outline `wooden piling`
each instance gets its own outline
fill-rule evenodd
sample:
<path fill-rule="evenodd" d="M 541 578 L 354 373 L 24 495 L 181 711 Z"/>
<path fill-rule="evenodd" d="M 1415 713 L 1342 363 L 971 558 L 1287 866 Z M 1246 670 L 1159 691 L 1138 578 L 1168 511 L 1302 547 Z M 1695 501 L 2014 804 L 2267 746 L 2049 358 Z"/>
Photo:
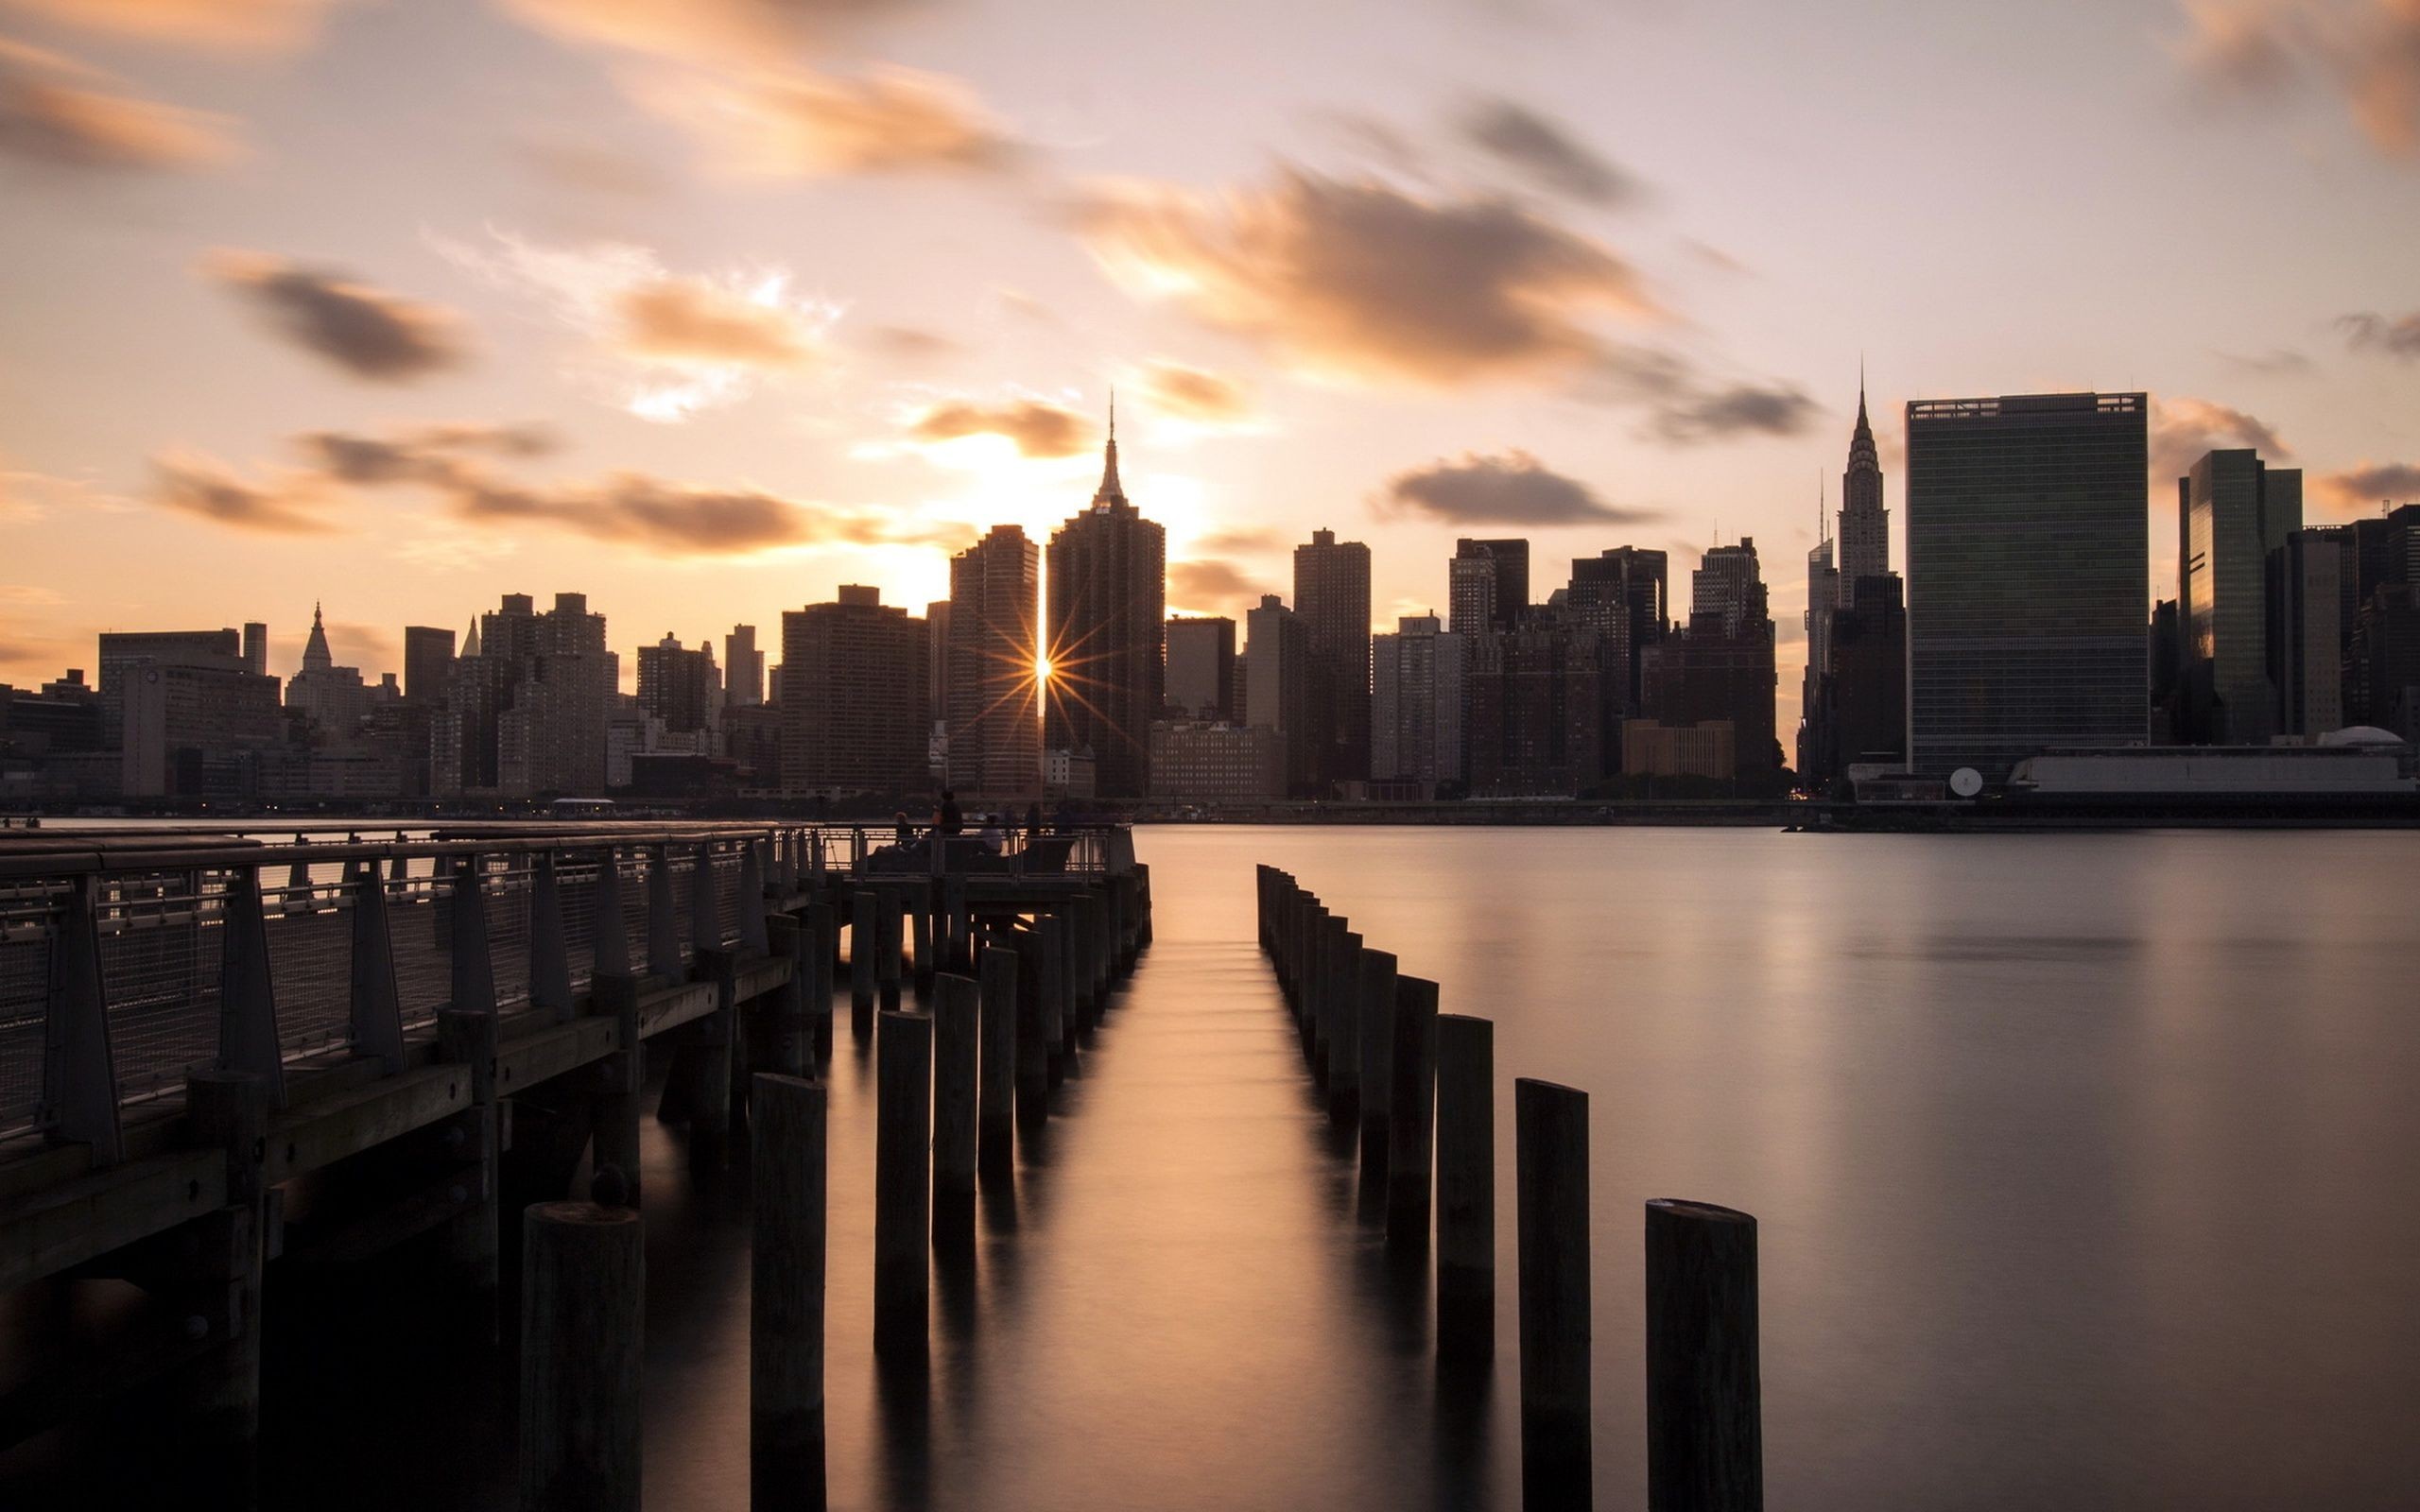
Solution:
<path fill-rule="evenodd" d="M 851 988 L 853 1038 L 862 1040 L 872 1036 L 878 970 L 881 900 L 872 889 L 860 889 L 854 894 L 848 966 Z"/>
<path fill-rule="evenodd" d="M 1327 1096 L 1330 1117 L 1350 1127 L 1357 1125 L 1359 1093 L 1359 1039 L 1362 936 L 1348 930 L 1341 935 L 1331 968 L 1333 974 L 1329 1028 Z"/>
<path fill-rule="evenodd" d="M 977 1161 L 979 1172 L 987 1182 L 1011 1176 L 1014 1164 L 1013 1116 L 1017 1049 L 1017 960 L 1012 951 L 989 947 L 981 952 L 977 963 L 979 988 Z"/>
<path fill-rule="evenodd" d="M 806 911 L 806 966 L 810 972 L 804 1007 L 811 1040 L 810 1052 L 815 1065 L 828 1060 L 834 1049 L 834 1013 L 838 925 L 837 911 L 828 902 L 811 902 Z"/>
<path fill-rule="evenodd" d="M 1392 953 L 1365 949 L 1360 953 L 1359 1018 L 1357 1033 L 1360 1154 L 1363 1177 L 1382 1191 L 1387 1168 L 1394 1010 L 1397 992 L 1397 958 Z"/>
<path fill-rule="evenodd" d="M 1021 1126 L 1033 1127 L 1046 1120 L 1049 1081 L 1048 1031 L 1043 986 L 1044 942 L 1038 931 L 1017 934 L 1015 955 L 1019 968 L 1015 1003 L 1014 1101 L 1016 1120 Z"/>
<path fill-rule="evenodd" d="M 1398 975 L 1391 1070 L 1392 1077 L 1389 1105 L 1388 1236 L 1391 1246 L 1415 1250 L 1426 1244 L 1430 1226 L 1431 1148 L 1438 988 L 1433 981 Z"/>
<path fill-rule="evenodd" d="M 769 952 L 776 958 L 790 962 L 790 978 L 773 994 L 766 1018 L 770 1042 L 766 1047 L 765 1069 L 786 1076 L 804 1076 L 809 1068 L 805 1007 L 813 970 L 805 927 L 795 915 L 776 913 L 764 919 Z"/>
<path fill-rule="evenodd" d="M 217 1349 L 198 1363 L 183 1424 L 194 1456 L 187 1479 L 197 1503 L 248 1508 L 256 1501 L 259 1479 L 263 1279 L 265 1257 L 263 1166 L 269 1101 L 265 1083 L 253 1073 L 202 1070 L 187 1077 L 187 1122 L 195 1143 L 224 1152 L 226 1166 L 228 1236 L 223 1275 L 214 1268 L 200 1285 L 211 1294 L 199 1314 L 221 1334 Z"/>
<path fill-rule="evenodd" d="M 751 1342 L 751 1443 L 752 1503 L 758 1507 L 821 1505 L 824 1473 L 824 1369 L 827 1198 L 826 1089 L 818 1083 L 786 1075 L 758 1074 L 752 1089 L 752 1164 L 753 1220 Z"/>
<path fill-rule="evenodd" d="M 932 1020 L 917 1014 L 886 1010 L 880 1017 L 876 1046 L 878 1096 L 876 1159 L 875 1275 L 875 1349 L 878 1354 L 923 1354 L 927 1341 L 929 1195 L 928 1159 L 931 1132 Z"/>
<path fill-rule="evenodd" d="M 1441 1357 L 1483 1360 L 1492 1352 L 1495 1292 L 1493 1025 L 1488 1019 L 1443 1013 L 1437 1018 L 1437 1063 L 1435 1078 L 1435 1159 L 1438 1340 Z"/>
<path fill-rule="evenodd" d="M 447 1009 L 438 1015 L 438 1043 L 441 1059 L 462 1067 L 464 1113 L 458 1114 L 463 1164 L 457 1189 L 464 1211 L 448 1225 L 444 1252 L 459 1284 L 470 1296 L 469 1312 L 475 1334 L 493 1342 L 499 1331 L 500 1248 L 498 1168 L 500 1150 L 495 1064 L 498 1028 L 495 1014 Z"/>
<path fill-rule="evenodd" d="M 960 974 L 936 972 L 933 992 L 934 1057 L 931 1235 L 936 1249 L 957 1251 L 972 1248 L 975 1237 L 980 1003 L 980 991 L 977 982 Z"/>
<path fill-rule="evenodd" d="M 1756 1223 L 1748 1213 L 1709 1204 L 1660 1198 L 1646 1204 L 1645 1256 L 1649 1505 L 1657 1512 L 1759 1512 L 1763 1504 Z"/>
<path fill-rule="evenodd" d="M 938 887 L 934 878 L 924 878 L 910 885 L 905 895 L 912 918 L 913 982 L 921 1002 L 931 990 L 936 974 L 936 913 Z M 931 843 L 938 846 L 941 840 L 937 835 Z"/>
<path fill-rule="evenodd" d="M 610 1015 L 615 1021 L 615 1051 L 601 1063 L 599 1093 L 594 1112 L 594 1164 L 599 1172 L 610 1166 L 622 1174 L 628 1206 L 640 1206 L 641 1179 L 640 1131 L 646 1086 L 646 1052 L 638 1012 L 640 979 L 623 975 L 595 977 L 591 986 L 593 1007 L 600 1015 Z"/>
<path fill-rule="evenodd" d="M 1037 917 L 1036 934 L 1039 944 L 1039 989 L 1041 998 L 1043 1042 L 1048 1086 L 1054 1089 L 1062 1085 L 1068 1071 L 1067 1046 L 1071 1037 L 1065 1006 L 1065 971 L 1064 936 L 1055 914 L 1046 912 Z"/>
<path fill-rule="evenodd" d="M 876 926 L 876 983 L 881 1009 L 886 1011 L 897 1010 L 902 1001 L 903 956 L 904 894 L 897 886 L 879 889 Z"/>
<path fill-rule="evenodd" d="M 645 1264 L 642 1222 L 636 1210 L 577 1201 L 536 1204 L 525 1211 L 524 1225 L 519 1482 L 521 1512 L 638 1512 L 641 1489 L 641 1394 Z"/>
<path fill-rule="evenodd" d="M 1519 1260 L 1519 1328 L 1524 1505 L 1530 1507 L 1587 1507 L 1591 1494 L 1591 1321 L 1589 1263 L 1587 1096 L 1576 1089 L 1523 1077 L 1515 1081 L 1517 1245 Z"/>
<path fill-rule="evenodd" d="M 734 1108 L 732 1090 L 735 1029 L 735 963 L 734 953 L 718 946 L 701 945 L 696 948 L 695 963 L 699 977 L 714 986 L 716 1008 L 694 1023 L 679 1062 L 692 1077 L 683 1103 L 689 1120 L 688 1145 L 689 1167 L 694 1175 L 708 1175 L 721 1169 L 726 1160 Z"/>

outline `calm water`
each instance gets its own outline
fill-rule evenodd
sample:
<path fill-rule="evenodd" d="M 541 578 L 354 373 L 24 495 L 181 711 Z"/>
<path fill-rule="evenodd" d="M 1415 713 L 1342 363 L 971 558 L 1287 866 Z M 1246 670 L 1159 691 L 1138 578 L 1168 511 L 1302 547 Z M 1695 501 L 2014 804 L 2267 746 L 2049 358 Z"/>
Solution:
<path fill-rule="evenodd" d="M 1285 866 L 1459 1010 L 1496 1020 L 1498 1074 L 1551 1076 L 1592 1093 L 1599 1505 L 1643 1504 L 1639 1204 L 1668 1194 L 1741 1206 L 1761 1219 L 1768 1481 L 1776 1508 L 2410 1507 L 2420 1495 L 2420 1206 L 2411 1199 L 2420 1151 L 2419 842 L 2395 833 L 1828 836 L 1707 830 L 1150 829 L 1159 935 L 966 1270 L 938 1274 L 930 1370 L 877 1373 L 870 1356 L 872 1065 L 842 1035 L 833 1072 L 829 1421 L 835 1506 L 1019 1509 L 1515 1506 L 1510 1090 L 1500 1090 L 1500 1341 L 1493 1382 L 1441 1391 L 1428 1350 L 1426 1276 L 1392 1267 L 1358 1208 L 1352 1154 L 1321 1114 L 1253 933 L 1253 864 Z M 663 1509 L 747 1505 L 745 1173 L 700 1192 L 683 1175 L 680 1134 L 649 1125 L 648 1503 Z M 379 1463 L 354 1506 L 510 1503 L 509 1401 L 458 1372 L 440 1390 L 409 1361 L 337 1392 L 273 1376 L 287 1462 Z"/>

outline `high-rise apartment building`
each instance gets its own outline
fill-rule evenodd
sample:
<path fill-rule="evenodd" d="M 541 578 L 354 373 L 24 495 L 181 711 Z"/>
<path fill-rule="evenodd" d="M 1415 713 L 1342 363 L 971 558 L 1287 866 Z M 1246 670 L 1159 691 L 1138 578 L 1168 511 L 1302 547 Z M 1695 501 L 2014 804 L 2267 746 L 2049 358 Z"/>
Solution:
<path fill-rule="evenodd" d="M 1212 721 L 1238 722 L 1241 712 L 1236 696 L 1236 624 L 1227 617 L 1180 617 L 1167 620 L 1166 629 L 1167 661 L 1166 694 L 1168 709 L 1181 716 Z"/>
<path fill-rule="evenodd" d="M 498 610 L 479 616 L 458 659 L 444 706 L 430 723 L 430 786 L 436 797 L 488 795 L 510 798 L 597 795 L 606 790 L 606 729 L 618 690 L 618 658 L 607 646 L 605 616 L 589 611 L 584 593 L 556 593 L 552 609 L 539 613 L 529 594 L 504 594 Z"/>
<path fill-rule="evenodd" d="M 1530 542 L 1521 539 L 1482 540 L 1466 538 L 1458 541 L 1456 554 L 1449 567 L 1448 630 L 1471 636 L 1487 629 L 1510 630 L 1519 622 L 1520 611 L 1528 607 L 1530 589 Z"/>
<path fill-rule="evenodd" d="M 1397 632 L 1374 637 L 1373 749 L 1371 775 L 1374 782 L 1414 782 L 1433 796 L 1438 788 L 1458 786 L 1465 781 L 1463 719 L 1468 638 L 1443 630 L 1443 621 L 1432 614 L 1399 617 Z"/>
<path fill-rule="evenodd" d="M 1489 797 L 1573 797 L 1599 782 L 1605 772 L 1604 730 L 1599 702 L 1603 684 L 1599 659 L 1601 642 L 1590 627 L 1574 623 L 1559 608 L 1526 609 L 1514 628 L 1472 635 L 1468 652 L 1467 781 L 1472 795 Z"/>
<path fill-rule="evenodd" d="M 726 708 L 753 707 L 764 703 L 766 695 L 766 656 L 756 644 L 757 628 L 750 625 L 735 625 L 724 639 L 724 703 Z"/>
<path fill-rule="evenodd" d="M 1366 543 L 1337 541 L 1333 530 L 1321 529 L 1293 552 L 1294 609 L 1305 627 L 1314 674 L 1314 782 L 1324 790 L 1370 776 L 1371 666 L 1371 553 Z"/>
<path fill-rule="evenodd" d="M 1692 726 L 1710 721 L 1726 721 L 1732 726 L 1737 777 L 1749 785 L 1768 782 L 1782 760 L 1775 739 L 1775 691 L 1774 629 L 1754 538 L 1744 537 L 1735 544 L 1710 547 L 1692 575 L 1692 609 L 1685 630 L 1653 649 L 1644 711 L 1668 726 Z"/>
<path fill-rule="evenodd" d="M 950 782 L 962 798 L 1028 799 L 1040 791 L 1041 712 L 1035 663 L 1039 550 L 1018 526 L 1004 524 L 953 558 L 946 625 L 945 683 Z"/>
<path fill-rule="evenodd" d="M 417 705 L 433 705 L 442 700 L 451 680 L 455 658 L 456 635 L 451 629 L 408 625 L 405 629 L 404 698 Z"/>
<path fill-rule="evenodd" d="M 895 793 L 921 790 L 928 785 L 927 626 L 900 608 L 883 606 L 874 587 L 842 585 L 834 600 L 783 615 L 781 713 L 783 789 L 791 794 Z"/>
<path fill-rule="evenodd" d="M 1244 724 L 1276 730 L 1283 737 L 1285 791 L 1291 795 L 1308 791 L 1315 778 L 1316 748 L 1313 743 L 1312 700 L 1315 683 L 1310 662 L 1307 634 L 1297 614 L 1271 593 L 1247 613 L 1247 642 L 1244 654 L 1247 705 Z"/>
<path fill-rule="evenodd" d="M 2049 747 L 2133 744 L 2146 739 L 2147 401 L 2142 393 L 2080 393 L 1910 402 L 1907 409 L 1910 765 L 1921 775 L 1944 778 L 1971 766 L 1988 782 L 2003 782 L 2014 762 Z"/>
<path fill-rule="evenodd" d="M 710 642 L 702 642 L 699 647 L 686 649 L 669 630 L 658 643 L 638 649 L 637 698 L 642 709 L 669 734 L 692 734 L 709 730 L 713 724 L 714 697 L 720 680 Z"/>
<path fill-rule="evenodd" d="M 1149 726 L 1164 705 L 1164 632 L 1166 614 L 1166 532 L 1160 524 L 1143 518 L 1124 495 L 1119 478 L 1113 416 L 1102 481 L 1089 508 L 1067 521 L 1050 539 L 1047 560 L 1048 612 L 1044 644 L 1051 667 L 1046 699 L 1045 746 L 1094 757 L 1095 797 L 1138 799 L 1148 794 Z"/>
<path fill-rule="evenodd" d="M 2267 600 L 2270 558 L 2302 524 L 2301 472 L 2269 467 L 2250 448 L 2206 452 L 2179 480 L 2179 617 L 2186 740 L 2204 744 L 2265 744 L 2277 730 L 2280 691 L 2273 679 L 2267 638 L 2271 616 Z"/>

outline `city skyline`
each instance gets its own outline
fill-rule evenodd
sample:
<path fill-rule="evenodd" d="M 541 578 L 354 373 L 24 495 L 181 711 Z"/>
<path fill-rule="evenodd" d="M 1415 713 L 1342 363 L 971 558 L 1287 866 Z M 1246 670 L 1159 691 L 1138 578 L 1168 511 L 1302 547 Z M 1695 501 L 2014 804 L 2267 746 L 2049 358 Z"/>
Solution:
<path fill-rule="evenodd" d="M 1043 539 L 1088 483 L 1109 387 L 1129 397 L 1129 487 L 1169 532 L 1170 610 L 1237 617 L 1286 578 L 1302 519 L 1373 543 L 1372 628 L 1446 606 L 1435 566 L 1458 537 L 1529 536 L 1542 563 L 1635 543 L 1677 558 L 1752 534 L 1775 562 L 1808 549 L 1805 472 L 1836 469 L 1858 354 L 1867 358 L 1890 496 L 1906 496 L 1894 412 L 1919 395 L 2143 389 L 2154 396 L 2150 593 L 2174 581 L 2164 491 L 2209 446 L 2246 445 L 2308 472 L 2313 524 L 2411 496 L 2420 433 L 2406 258 L 2414 225 L 2408 112 L 2327 49 L 2405 23 L 2369 0 L 2331 7 L 2333 44 L 2256 10 L 2145 1 L 2072 16 L 1955 15 L 1891 3 L 1707 15 L 1449 5 L 1390 17 L 1387 45 L 1340 69 L 1335 35 L 1371 16 L 1249 7 L 1181 22 L 1067 8 L 1016 17 L 937 2 L 829 26 L 825 9 L 719 0 L 676 32 L 663 5 L 233 5 L 143 10 L 87 0 L 0 5 L 0 89 L 18 115 L 72 96 L 88 114 L 0 136 L 11 202 L 31 207 L 0 266 L 0 490 L 15 558 L 0 576 L 0 677 L 26 685 L 84 662 L 95 632 L 265 618 L 274 671 L 294 671 L 317 596 L 339 663 L 400 668 L 402 626 L 459 626 L 504 593 L 577 586 L 614 610 L 625 654 L 667 629 L 690 644 L 862 582 L 902 605 L 944 595 L 948 556 L 997 523 Z M 1664 128 L 1707 96 L 1752 91 L 1788 129 L 1715 138 Z M 1298 249 L 1363 235 L 1401 251 L 1404 276 L 1343 288 Z M 1794 724 L 1803 654 L 1799 574 L 1772 572 L 1782 728 Z M 2214 179 L 2267 208 L 2231 237 L 2173 240 Z M 1922 228 L 1878 216 L 1859 185 L 1930 184 Z M 1168 81 L 1248 58 L 1267 86 L 1250 100 Z M 1960 116 L 2037 119 L 1975 170 Z M 2010 220 L 2011 185 L 2062 211 Z M 1606 59 L 1637 65 L 1627 89 L 1595 86 Z M 2075 259 L 2078 241 L 2156 252 Z"/>

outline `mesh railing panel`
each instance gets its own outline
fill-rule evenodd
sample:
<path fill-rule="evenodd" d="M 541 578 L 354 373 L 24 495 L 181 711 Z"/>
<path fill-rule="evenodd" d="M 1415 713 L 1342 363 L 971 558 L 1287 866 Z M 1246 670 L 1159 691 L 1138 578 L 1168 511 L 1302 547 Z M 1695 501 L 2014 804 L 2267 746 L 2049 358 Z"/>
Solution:
<path fill-rule="evenodd" d="M 47 1121 L 43 1103 L 48 986 L 55 895 L 48 887 L 11 888 L 0 901 L 0 1137 L 44 1125 Z"/>
<path fill-rule="evenodd" d="M 713 855 L 713 875 L 721 944 L 727 947 L 735 945 L 740 936 L 738 924 L 739 913 L 741 857 L 736 848 L 718 849 Z"/>
<path fill-rule="evenodd" d="M 345 1043 L 350 1038 L 352 914 L 343 894 L 340 867 L 313 866 L 309 884 L 300 889 L 284 883 L 264 888 L 265 929 L 281 1047 L 285 1056 L 316 1054 Z"/>
<path fill-rule="evenodd" d="M 401 1017 L 406 1028 L 429 1025 L 451 999 L 450 947 L 452 932 L 450 885 L 444 877 L 431 875 L 419 864 L 399 893 L 389 882 L 389 922 Z"/>
<path fill-rule="evenodd" d="M 565 853 L 558 857 L 556 871 L 572 989 L 575 995 L 586 992 L 592 985 L 601 886 L 599 880 L 606 856 L 602 852 Z"/>
<path fill-rule="evenodd" d="M 484 874 L 484 903 L 490 936 L 490 956 L 498 1007 L 508 1009 L 526 1004 L 529 997 L 530 907 L 532 895 L 532 861 L 524 854 L 490 862 Z"/>
<path fill-rule="evenodd" d="M 223 877 L 182 871 L 114 878 L 103 888 L 97 920 L 101 971 L 120 1099 L 130 1102 L 182 1090 L 187 1073 L 210 1066 L 216 1058 L 223 929 L 220 919 Z"/>

